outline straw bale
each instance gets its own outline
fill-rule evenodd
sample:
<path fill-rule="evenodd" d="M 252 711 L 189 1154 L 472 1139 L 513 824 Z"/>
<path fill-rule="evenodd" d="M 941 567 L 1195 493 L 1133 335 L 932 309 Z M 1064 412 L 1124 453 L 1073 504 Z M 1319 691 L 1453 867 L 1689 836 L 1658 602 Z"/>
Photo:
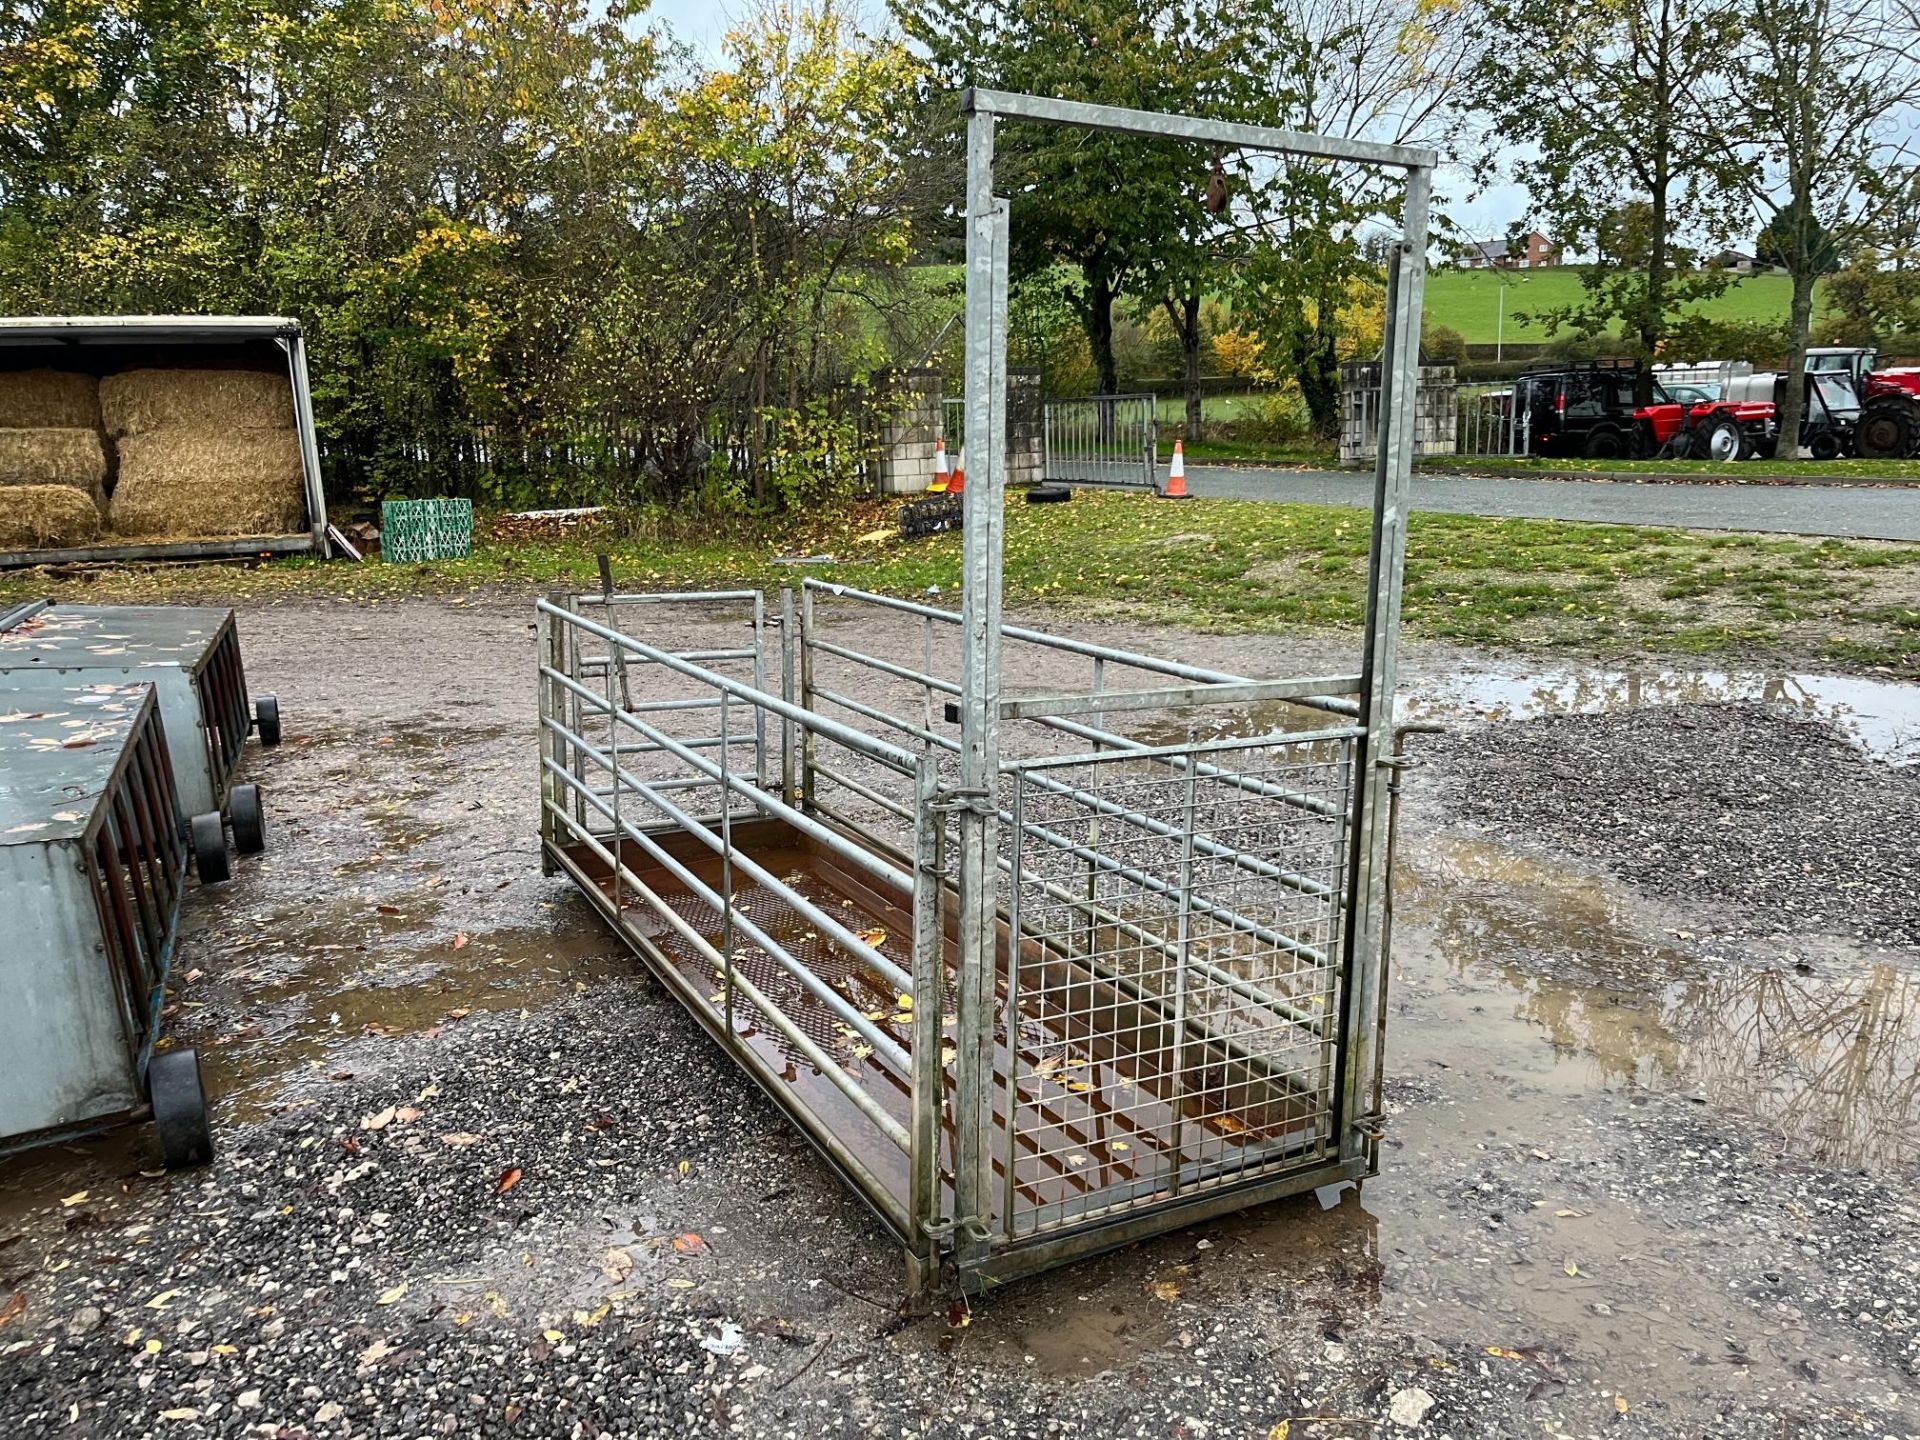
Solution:
<path fill-rule="evenodd" d="M 0 372 L 0 428 L 68 428 L 99 429 L 101 421 L 97 380 L 94 375 L 41 368 Z"/>
<path fill-rule="evenodd" d="M 99 406 L 106 430 L 114 436 L 139 435 L 162 429 L 202 426 L 224 430 L 290 428 L 295 424 L 290 380 L 286 374 L 247 370 L 193 369 L 135 369 L 104 377 L 99 384 Z"/>
<path fill-rule="evenodd" d="M 308 528 L 298 434 L 292 430 L 228 430 L 164 429 L 126 437 L 119 444 L 119 475 L 109 516 L 113 529 L 124 535 L 191 537 L 293 534 Z"/>
<path fill-rule="evenodd" d="M 68 547 L 90 544 L 98 539 L 102 523 L 100 509 L 85 491 L 66 485 L 23 485 L 0 488 L 0 550 L 13 551 Z"/>
<path fill-rule="evenodd" d="M 79 428 L 0 428 L 0 487 L 66 485 L 99 494 L 108 475 L 107 454 L 101 437 L 96 430 Z"/>

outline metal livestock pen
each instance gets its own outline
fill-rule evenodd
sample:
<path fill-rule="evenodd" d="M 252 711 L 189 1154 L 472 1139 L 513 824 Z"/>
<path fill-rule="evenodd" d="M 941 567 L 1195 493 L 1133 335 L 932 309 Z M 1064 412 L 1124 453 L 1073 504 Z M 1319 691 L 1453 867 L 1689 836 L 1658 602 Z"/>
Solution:
<path fill-rule="evenodd" d="M 547 598 L 538 604 L 544 863 L 566 874 L 880 1215 L 905 1248 L 915 1290 L 948 1274 L 972 1290 L 1267 1198 L 1357 1182 L 1377 1167 L 1393 804 L 1399 757 L 1392 705 L 1430 152 L 977 91 L 969 92 L 968 432 L 982 437 L 967 493 L 959 612 L 814 581 L 779 595 L 777 620 L 760 591 Z M 1000 611 L 1007 206 L 989 194 L 994 117 L 1107 128 L 1401 167 L 1406 172 L 1405 235 L 1390 264 L 1386 369 L 1364 644 L 1354 666 L 1340 674 L 1256 680 L 1004 623 Z"/>

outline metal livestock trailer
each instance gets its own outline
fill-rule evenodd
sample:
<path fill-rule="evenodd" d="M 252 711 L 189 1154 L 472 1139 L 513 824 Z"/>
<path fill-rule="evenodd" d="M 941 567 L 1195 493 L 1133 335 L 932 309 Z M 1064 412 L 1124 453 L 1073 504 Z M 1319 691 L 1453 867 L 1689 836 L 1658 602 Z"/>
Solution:
<path fill-rule="evenodd" d="M 224 881 L 228 873 L 222 815 L 231 823 L 235 847 L 243 853 L 257 853 L 265 847 L 263 800 L 257 783 L 234 784 L 248 734 L 257 729 L 262 745 L 277 745 L 281 731 L 277 698 L 268 695 L 249 702 L 233 610 L 224 608 L 171 606 L 97 606 L 33 603 L 0 618 L 0 673 L 21 682 L 35 675 L 54 675 L 62 681 L 149 681 L 155 688 L 197 871 L 204 882 Z"/>
<path fill-rule="evenodd" d="M 200 1163 L 211 1157 L 211 1139 L 196 1057 L 191 1050 L 155 1051 L 187 867 L 186 847 L 175 821 L 179 803 L 155 690 L 151 684 L 0 678 L 0 895 L 7 897 L 7 941 L 0 954 L 0 1152 L 84 1133 L 145 1114 L 154 1118 L 168 1166 Z"/>
<path fill-rule="evenodd" d="M 1392 833 L 1401 756 L 1393 699 L 1432 152 L 978 90 L 968 91 L 967 429 L 970 445 L 959 612 L 813 581 L 781 597 L 778 652 L 760 592 L 551 598 L 538 602 L 543 864 L 568 876 L 733 1058 L 799 1127 L 899 1238 L 916 1292 L 946 1276 L 973 1290 L 1263 1200 L 1314 1189 L 1327 1198 L 1376 1171 L 1384 1117 L 1382 1070 Z M 1405 230 L 1391 257 L 1364 640 L 1354 663 L 1331 675 L 1252 679 L 1004 623 L 1001 615 L 1008 205 L 990 192 L 996 118 L 1136 133 L 1400 169 Z M 690 608 L 733 607 L 752 640 L 688 645 Z"/>

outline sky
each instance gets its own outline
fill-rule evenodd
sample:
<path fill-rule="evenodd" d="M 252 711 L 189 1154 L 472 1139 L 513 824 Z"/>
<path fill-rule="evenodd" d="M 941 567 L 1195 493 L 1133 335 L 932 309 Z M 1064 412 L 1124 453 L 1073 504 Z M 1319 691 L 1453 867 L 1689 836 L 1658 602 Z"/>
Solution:
<path fill-rule="evenodd" d="M 1474 199 L 1467 198 L 1468 180 L 1463 173 L 1442 174 L 1439 185 L 1447 200 L 1447 214 L 1471 237 L 1477 239 L 1504 238 L 1508 227 L 1521 216 L 1528 200 L 1525 191 L 1516 185 L 1502 184 L 1491 187 L 1486 194 Z M 653 0 L 647 15 L 711 60 L 718 60 L 720 41 L 732 20 L 745 6 L 725 0 Z"/>

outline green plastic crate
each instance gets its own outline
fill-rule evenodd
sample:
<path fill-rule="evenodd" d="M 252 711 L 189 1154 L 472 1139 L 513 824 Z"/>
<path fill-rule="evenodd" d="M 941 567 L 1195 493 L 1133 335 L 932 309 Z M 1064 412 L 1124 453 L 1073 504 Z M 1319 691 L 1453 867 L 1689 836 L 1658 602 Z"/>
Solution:
<path fill-rule="evenodd" d="M 381 542 L 383 558 L 394 563 L 412 563 L 464 558 L 472 554 L 473 508 L 469 499 L 383 501 Z"/>

